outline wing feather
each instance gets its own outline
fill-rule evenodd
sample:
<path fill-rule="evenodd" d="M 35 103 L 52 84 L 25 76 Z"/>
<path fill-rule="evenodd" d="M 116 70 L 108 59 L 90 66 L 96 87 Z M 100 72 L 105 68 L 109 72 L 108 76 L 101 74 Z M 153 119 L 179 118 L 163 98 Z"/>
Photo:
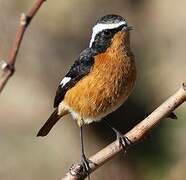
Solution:
<path fill-rule="evenodd" d="M 69 71 L 63 79 L 58 87 L 54 101 L 54 108 L 58 106 L 62 101 L 63 100 L 65 95 L 67 91 L 75 85 L 78 81 L 89 73 L 94 63 L 94 58 L 95 54 L 92 50 L 91 48 L 88 48 L 84 50 L 75 61 L 73 65 L 71 67 Z"/>

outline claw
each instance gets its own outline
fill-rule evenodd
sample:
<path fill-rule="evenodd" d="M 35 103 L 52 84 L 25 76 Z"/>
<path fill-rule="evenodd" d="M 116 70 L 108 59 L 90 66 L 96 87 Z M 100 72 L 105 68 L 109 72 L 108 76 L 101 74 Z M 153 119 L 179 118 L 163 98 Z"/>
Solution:
<path fill-rule="evenodd" d="M 124 150 L 125 148 L 125 153 L 126 151 L 133 143 L 129 138 L 125 136 L 119 131 L 110 125 L 108 122 L 104 121 L 106 125 L 112 129 L 115 133 L 117 137 L 118 142 L 119 140 L 119 144 Z"/>
<path fill-rule="evenodd" d="M 81 160 L 81 164 L 83 168 L 83 170 L 87 175 L 90 169 L 89 160 L 84 156 L 86 155 L 82 155 Z"/>
<path fill-rule="evenodd" d="M 87 175 L 88 176 L 88 180 L 89 178 L 90 180 L 89 173 L 91 169 L 90 164 L 94 164 L 95 166 L 95 163 L 94 163 L 90 160 L 87 158 L 86 157 L 84 154 L 81 156 L 81 164 L 83 171 L 83 173 Z"/>
<path fill-rule="evenodd" d="M 128 149 L 133 143 L 132 142 L 128 137 L 124 136 L 119 132 L 117 132 L 117 138 L 119 141 L 119 145 L 122 146 L 123 149 Z"/>

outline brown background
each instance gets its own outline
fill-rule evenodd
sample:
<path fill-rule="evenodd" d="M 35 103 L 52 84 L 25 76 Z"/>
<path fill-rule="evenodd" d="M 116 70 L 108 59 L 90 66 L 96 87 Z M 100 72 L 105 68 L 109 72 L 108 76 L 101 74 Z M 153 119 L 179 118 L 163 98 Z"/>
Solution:
<path fill-rule="evenodd" d="M 138 75 L 135 91 L 126 103 L 113 114 L 106 117 L 114 125 L 124 132 L 131 128 L 136 122 L 141 120 L 145 115 L 150 112 L 175 91 L 186 77 L 186 34 L 186 15 L 185 11 L 186 1 L 152 0 L 96 0 L 92 1 L 82 0 L 70 0 L 66 1 L 48 0 L 43 6 L 33 21 L 26 34 L 17 60 L 15 76 L 9 82 L 0 97 L 0 180 L 18 180 L 59 180 L 73 163 L 79 160 L 80 151 L 79 136 L 79 130 L 76 124 L 69 116 L 65 117 L 63 122 L 58 123 L 47 138 L 35 138 L 38 130 L 48 117 L 52 111 L 53 100 L 58 83 L 67 71 L 79 52 L 88 46 L 91 34 L 91 29 L 97 18 L 103 15 L 111 13 L 119 14 L 126 18 L 129 24 L 135 26 L 131 39 L 133 52 L 136 56 Z M 175 111 L 179 118 L 178 121 L 165 120 L 159 127 L 154 130 L 151 137 L 144 142 L 134 147 L 125 157 L 122 153 L 98 170 L 91 176 L 92 180 L 102 179 L 131 180 L 137 179 L 142 180 L 184 180 L 186 173 L 185 169 L 186 165 L 186 109 L 184 105 Z M 15 35 L 20 13 L 25 12 L 35 0 L 0 0 L 0 59 L 6 59 L 8 50 Z M 114 134 L 101 123 L 88 126 L 85 132 L 86 149 L 87 155 L 92 155 L 115 139 Z"/>

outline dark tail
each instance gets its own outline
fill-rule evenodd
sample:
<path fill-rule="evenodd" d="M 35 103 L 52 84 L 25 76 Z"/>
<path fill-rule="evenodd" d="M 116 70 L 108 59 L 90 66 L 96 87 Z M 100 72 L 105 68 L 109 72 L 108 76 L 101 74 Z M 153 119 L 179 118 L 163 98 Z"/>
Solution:
<path fill-rule="evenodd" d="M 39 131 L 37 135 L 38 136 L 45 136 L 49 133 L 53 126 L 57 123 L 61 116 L 58 115 L 58 111 L 56 108 L 55 110 L 51 115 L 49 118 L 42 127 Z"/>

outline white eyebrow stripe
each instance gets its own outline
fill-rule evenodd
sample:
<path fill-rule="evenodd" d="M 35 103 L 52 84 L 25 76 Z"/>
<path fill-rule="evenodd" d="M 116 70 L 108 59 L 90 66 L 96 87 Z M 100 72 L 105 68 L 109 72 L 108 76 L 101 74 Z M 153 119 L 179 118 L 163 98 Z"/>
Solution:
<path fill-rule="evenodd" d="M 95 38 L 98 33 L 106 29 L 114 29 L 120 27 L 122 25 L 126 25 L 127 24 L 126 21 L 122 21 L 118 23 L 106 24 L 100 23 L 96 24 L 93 28 L 93 30 L 89 46 L 90 47 L 92 46 L 92 42 L 93 43 Z"/>

